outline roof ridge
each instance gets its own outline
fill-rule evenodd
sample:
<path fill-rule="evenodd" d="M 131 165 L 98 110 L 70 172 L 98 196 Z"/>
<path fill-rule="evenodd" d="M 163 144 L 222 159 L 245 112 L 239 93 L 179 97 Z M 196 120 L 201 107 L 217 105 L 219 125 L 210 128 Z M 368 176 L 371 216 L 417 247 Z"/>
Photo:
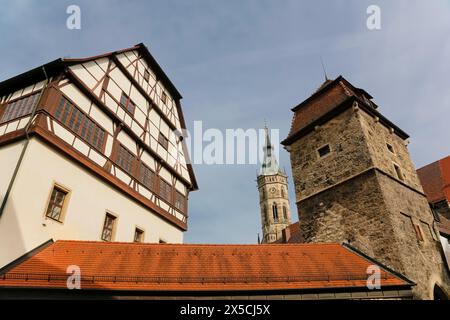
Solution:
<path fill-rule="evenodd" d="M 103 245 L 119 245 L 142 246 L 182 246 L 189 247 L 187 246 L 196 247 L 259 247 L 270 246 L 277 247 L 281 247 L 285 245 L 292 246 L 302 246 L 306 247 L 311 246 L 311 247 L 320 246 L 337 246 L 341 247 L 340 243 L 293 243 L 279 244 L 275 243 L 263 244 L 239 244 L 201 243 L 146 243 L 124 242 L 110 242 L 90 240 L 66 240 L 62 239 L 60 240 L 56 240 L 54 244 L 63 243 L 77 243 L 81 244 L 84 243 L 88 244 L 89 243 Z"/>

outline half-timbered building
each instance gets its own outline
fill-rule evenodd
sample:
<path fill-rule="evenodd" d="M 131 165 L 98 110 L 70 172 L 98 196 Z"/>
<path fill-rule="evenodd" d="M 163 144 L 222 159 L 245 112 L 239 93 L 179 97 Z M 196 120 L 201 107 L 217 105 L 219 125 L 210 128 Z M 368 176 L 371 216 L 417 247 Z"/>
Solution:
<path fill-rule="evenodd" d="M 0 266 L 10 262 L 48 239 L 95 240 L 133 242 L 160 242 L 181 243 L 187 226 L 189 192 L 198 189 L 182 133 L 185 125 L 180 103 L 181 95 L 143 43 L 130 48 L 83 59 L 58 59 L 0 83 L 0 240 L 3 244 L 0 254 Z"/>

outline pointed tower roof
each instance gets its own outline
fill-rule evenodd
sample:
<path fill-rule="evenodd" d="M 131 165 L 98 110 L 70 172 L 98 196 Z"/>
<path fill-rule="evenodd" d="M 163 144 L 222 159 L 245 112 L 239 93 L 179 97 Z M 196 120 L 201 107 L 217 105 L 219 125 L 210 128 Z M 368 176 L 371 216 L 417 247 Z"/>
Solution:
<path fill-rule="evenodd" d="M 276 158 L 273 152 L 274 149 L 272 144 L 271 144 L 268 127 L 265 124 L 265 146 L 263 147 L 264 155 L 262 165 L 260 171 L 260 175 L 272 175 L 280 173 L 282 173 L 280 169 Z"/>

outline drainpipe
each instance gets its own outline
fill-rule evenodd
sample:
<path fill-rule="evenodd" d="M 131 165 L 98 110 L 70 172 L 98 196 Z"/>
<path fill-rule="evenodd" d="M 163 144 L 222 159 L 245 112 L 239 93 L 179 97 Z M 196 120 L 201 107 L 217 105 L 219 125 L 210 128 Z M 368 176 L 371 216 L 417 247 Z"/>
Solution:
<path fill-rule="evenodd" d="M 5 207 L 13 186 L 22 162 L 30 140 L 29 131 L 34 117 L 36 113 L 36 109 L 40 102 L 44 91 L 49 83 L 49 79 L 45 70 L 45 66 L 42 66 L 42 70 L 44 74 L 45 78 L 45 83 L 40 93 L 38 100 L 36 104 L 33 108 L 30 118 L 25 128 L 25 134 L 26 140 L 17 163 L 10 181 L 6 192 L 0 207 L 0 218 L 2 217 Z"/>

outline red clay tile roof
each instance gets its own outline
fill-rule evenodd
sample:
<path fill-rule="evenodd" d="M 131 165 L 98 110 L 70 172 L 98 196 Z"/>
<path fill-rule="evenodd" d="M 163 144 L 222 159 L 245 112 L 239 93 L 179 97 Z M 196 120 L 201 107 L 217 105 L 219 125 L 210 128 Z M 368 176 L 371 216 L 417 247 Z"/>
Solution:
<path fill-rule="evenodd" d="M 149 244 L 72 241 L 57 241 L 0 275 L 0 287 L 51 288 L 66 288 L 67 266 L 74 265 L 80 266 L 82 279 L 81 283 L 82 289 L 118 290 L 177 291 L 225 291 L 328 288 L 366 287 L 366 269 L 373 263 L 345 247 L 337 244 L 207 245 L 175 244 Z M 390 272 L 382 270 L 381 286 L 410 286 L 411 284 Z"/>
<path fill-rule="evenodd" d="M 309 125 L 320 117 L 329 112 L 340 105 L 352 95 L 352 92 L 344 85 L 337 81 L 332 81 L 326 80 L 312 96 L 293 109 L 294 113 L 290 131 L 288 138 L 292 136 Z"/>
<path fill-rule="evenodd" d="M 443 183 L 440 167 L 439 160 L 416 170 L 423 188 L 428 200 L 428 202 L 433 203 L 441 200 L 445 197 L 442 189 Z"/>
<path fill-rule="evenodd" d="M 398 135 L 405 139 L 409 136 L 377 111 L 378 106 L 371 100 L 372 96 L 363 89 L 355 87 L 342 76 L 338 76 L 335 80 L 327 80 L 309 97 L 292 109 L 294 113 L 289 134 L 287 138 L 281 142 L 284 145 L 289 145 L 303 132 L 310 130 L 314 125 L 322 120 L 333 111 L 340 109 L 344 109 L 351 106 L 351 99 L 361 102 L 358 104 L 367 111 L 380 119 L 380 122 L 391 128 L 393 128 Z"/>
<path fill-rule="evenodd" d="M 422 186 L 429 202 L 434 203 L 446 199 L 450 200 L 450 156 L 442 159 L 425 166 L 417 170 Z"/>

